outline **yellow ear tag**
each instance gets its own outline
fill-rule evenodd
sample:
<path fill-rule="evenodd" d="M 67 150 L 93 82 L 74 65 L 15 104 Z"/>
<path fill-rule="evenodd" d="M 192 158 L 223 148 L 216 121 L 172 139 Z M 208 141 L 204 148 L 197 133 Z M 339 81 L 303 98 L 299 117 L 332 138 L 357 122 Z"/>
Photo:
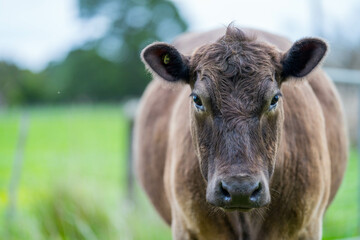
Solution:
<path fill-rule="evenodd" d="M 164 64 L 167 64 L 165 65 L 169 64 L 170 60 L 170 58 L 168 54 L 166 54 L 165 56 L 164 54 L 163 60 Z"/>

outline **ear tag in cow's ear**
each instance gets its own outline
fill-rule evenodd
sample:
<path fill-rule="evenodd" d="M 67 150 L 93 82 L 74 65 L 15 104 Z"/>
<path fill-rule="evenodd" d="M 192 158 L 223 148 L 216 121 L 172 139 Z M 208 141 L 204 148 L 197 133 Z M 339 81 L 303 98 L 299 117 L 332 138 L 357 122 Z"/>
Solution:
<path fill-rule="evenodd" d="M 170 63 L 170 59 L 169 54 L 165 54 L 163 58 L 163 63 L 166 65 Z"/>

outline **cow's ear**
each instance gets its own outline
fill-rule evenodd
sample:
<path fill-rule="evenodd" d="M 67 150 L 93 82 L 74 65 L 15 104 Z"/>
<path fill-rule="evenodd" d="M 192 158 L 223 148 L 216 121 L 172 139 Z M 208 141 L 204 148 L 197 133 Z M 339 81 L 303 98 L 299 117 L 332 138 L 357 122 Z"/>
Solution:
<path fill-rule="evenodd" d="M 153 43 L 144 49 L 141 54 L 142 60 L 146 66 L 150 69 L 152 73 L 155 73 L 159 76 L 168 81 L 173 82 L 182 81 L 189 82 L 189 62 L 188 58 L 184 56 L 175 49 L 175 47 L 165 43 Z"/>
<path fill-rule="evenodd" d="M 282 74 L 283 79 L 290 77 L 296 77 L 300 78 L 305 76 L 311 72 L 321 61 L 325 55 L 327 50 L 327 44 L 323 41 L 319 39 L 313 38 L 305 38 L 294 43 L 293 45 L 284 55 L 281 62 L 282 64 Z"/>

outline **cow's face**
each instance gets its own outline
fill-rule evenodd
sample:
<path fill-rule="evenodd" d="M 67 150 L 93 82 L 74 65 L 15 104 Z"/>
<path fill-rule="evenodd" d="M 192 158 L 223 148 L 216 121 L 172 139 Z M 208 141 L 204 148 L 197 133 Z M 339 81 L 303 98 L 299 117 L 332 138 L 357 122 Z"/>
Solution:
<path fill-rule="evenodd" d="M 281 125 L 283 120 L 281 99 L 279 65 L 280 53 L 269 47 L 252 41 L 248 41 L 239 34 L 234 38 L 226 37 L 214 44 L 201 47 L 190 59 L 190 66 L 192 66 L 192 75 L 194 79 L 191 84 L 192 88 L 191 98 L 192 102 L 192 136 L 200 163 L 202 173 L 207 182 L 207 202 L 224 208 L 245 210 L 266 205 L 270 202 L 269 180 L 273 172 L 280 138 Z"/>
<path fill-rule="evenodd" d="M 290 50 L 284 54 L 269 45 L 248 38 L 238 29 L 229 27 L 225 36 L 221 38 L 215 43 L 201 47 L 190 57 L 183 56 L 176 49 L 169 45 L 161 43 L 152 44 L 143 51 L 143 59 L 150 69 L 164 79 L 171 82 L 180 81 L 188 83 L 192 91 L 189 101 L 191 105 L 191 132 L 202 175 L 207 183 L 206 200 L 211 204 L 225 209 L 247 211 L 253 208 L 258 208 L 269 204 L 271 199 L 269 183 L 274 171 L 283 123 L 283 101 L 280 87 L 283 81 L 289 77 L 302 77 L 306 75 L 320 62 L 326 51 L 326 45 L 323 41 L 316 39 L 304 39 L 296 42 Z"/>

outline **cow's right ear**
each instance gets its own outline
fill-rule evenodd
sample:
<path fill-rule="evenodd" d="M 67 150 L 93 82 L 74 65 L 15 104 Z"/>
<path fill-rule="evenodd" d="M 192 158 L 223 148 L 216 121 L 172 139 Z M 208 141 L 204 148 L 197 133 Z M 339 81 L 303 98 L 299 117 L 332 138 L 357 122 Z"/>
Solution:
<path fill-rule="evenodd" d="M 153 43 L 145 48 L 142 52 L 141 55 L 142 60 L 151 72 L 156 74 L 166 80 L 172 82 L 183 81 L 189 83 L 189 62 L 188 58 L 184 56 L 175 49 L 175 47 L 165 43 Z"/>

